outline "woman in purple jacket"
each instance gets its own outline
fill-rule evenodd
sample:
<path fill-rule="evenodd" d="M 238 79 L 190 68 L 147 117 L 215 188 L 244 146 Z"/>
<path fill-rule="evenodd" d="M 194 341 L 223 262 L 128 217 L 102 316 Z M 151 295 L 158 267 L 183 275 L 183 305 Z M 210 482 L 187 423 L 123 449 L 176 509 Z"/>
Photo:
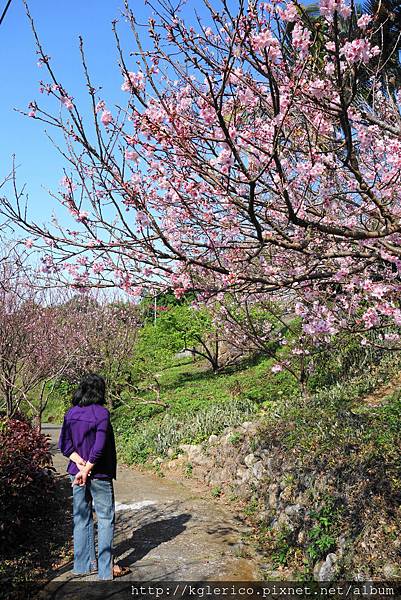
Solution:
<path fill-rule="evenodd" d="M 84 574 L 98 571 L 98 579 L 107 580 L 126 574 L 129 570 L 113 564 L 113 543 L 115 516 L 113 481 L 116 477 L 116 453 L 113 429 L 110 420 L 110 414 L 105 405 L 105 382 L 103 378 L 93 373 L 83 378 L 72 399 L 72 406 L 65 415 L 59 441 L 59 448 L 63 455 L 70 459 L 67 469 L 73 488 L 73 500 L 74 574 Z M 98 531 L 98 561 L 96 561 L 92 507 L 92 502 L 97 513 Z"/>

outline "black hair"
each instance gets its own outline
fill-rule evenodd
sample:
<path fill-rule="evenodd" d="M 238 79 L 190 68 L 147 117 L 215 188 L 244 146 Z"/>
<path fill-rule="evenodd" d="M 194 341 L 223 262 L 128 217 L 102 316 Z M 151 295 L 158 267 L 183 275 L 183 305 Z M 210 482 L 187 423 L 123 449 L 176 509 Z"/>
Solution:
<path fill-rule="evenodd" d="M 84 375 L 79 385 L 72 398 L 72 404 L 75 406 L 87 406 L 93 404 L 98 404 L 105 405 L 105 394 L 106 386 L 104 378 L 96 374 L 91 374 Z"/>

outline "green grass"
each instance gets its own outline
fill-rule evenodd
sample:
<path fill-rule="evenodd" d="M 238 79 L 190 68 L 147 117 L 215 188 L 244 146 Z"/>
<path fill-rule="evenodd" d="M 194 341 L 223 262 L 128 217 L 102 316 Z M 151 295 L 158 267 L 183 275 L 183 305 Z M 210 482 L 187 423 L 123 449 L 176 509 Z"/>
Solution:
<path fill-rule="evenodd" d="M 127 463 L 142 463 L 152 456 L 160 455 L 164 456 L 169 448 L 176 449 L 179 444 L 187 444 L 200 443 L 212 434 L 221 434 L 227 427 L 238 425 L 244 421 L 254 418 L 261 409 L 275 402 L 284 395 L 288 398 L 295 397 L 300 393 L 296 380 L 289 373 L 271 374 L 273 361 L 263 358 L 250 363 L 246 362 L 224 373 L 215 374 L 206 368 L 203 362 L 185 361 L 161 372 L 158 378 L 160 386 L 160 401 L 169 405 L 168 409 L 155 404 L 144 404 L 155 398 L 150 391 L 144 391 L 141 395 L 141 399 L 126 403 L 113 412 L 113 423 L 117 439 L 120 458 Z"/>
<path fill-rule="evenodd" d="M 398 443 L 401 427 L 401 395 L 398 391 L 385 400 L 382 405 L 374 408 L 367 405 L 361 399 L 394 375 L 399 370 L 399 362 L 388 359 L 384 361 L 378 366 L 355 378 L 318 391 L 309 399 L 294 398 L 290 401 L 284 400 L 276 405 L 274 411 L 269 411 L 264 417 L 264 424 L 266 435 L 271 436 L 273 430 L 275 436 L 285 448 L 297 454 L 304 459 L 326 457 L 329 462 L 334 462 L 342 452 L 354 454 L 363 451 L 378 456 L 394 457 L 394 444 Z"/>

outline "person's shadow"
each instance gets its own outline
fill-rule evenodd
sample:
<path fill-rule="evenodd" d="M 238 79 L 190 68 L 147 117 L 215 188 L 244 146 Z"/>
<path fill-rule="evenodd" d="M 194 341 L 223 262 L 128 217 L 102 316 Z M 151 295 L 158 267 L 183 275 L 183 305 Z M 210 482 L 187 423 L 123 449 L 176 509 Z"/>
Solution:
<path fill-rule="evenodd" d="M 191 518 L 191 514 L 184 513 L 166 518 L 157 518 L 157 512 L 152 516 L 152 509 L 149 513 L 150 521 L 136 528 L 130 537 L 128 537 L 115 546 L 114 553 L 116 557 L 123 555 L 125 556 L 117 562 L 122 566 L 130 566 L 134 563 L 139 561 L 153 549 L 165 542 L 171 540 L 176 537 L 186 529 L 186 524 Z M 125 514 L 120 516 L 120 525 L 124 530 L 135 520 L 136 514 L 130 511 L 130 514 Z"/>

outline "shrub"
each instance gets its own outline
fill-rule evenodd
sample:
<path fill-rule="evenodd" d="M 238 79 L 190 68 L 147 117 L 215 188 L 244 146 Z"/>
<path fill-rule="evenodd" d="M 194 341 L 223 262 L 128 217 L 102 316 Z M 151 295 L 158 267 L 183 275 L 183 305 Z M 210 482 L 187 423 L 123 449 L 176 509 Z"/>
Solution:
<path fill-rule="evenodd" d="M 20 415 L 11 419 L 0 419 L 0 504 L 1 508 L 0 519 L 0 552 L 5 555 L 9 554 L 30 541 L 30 537 L 38 521 L 45 516 L 48 509 L 49 499 L 53 496 L 54 487 L 54 479 L 51 474 L 52 462 L 48 441 L 45 436 L 31 426 L 29 421 Z"/>

